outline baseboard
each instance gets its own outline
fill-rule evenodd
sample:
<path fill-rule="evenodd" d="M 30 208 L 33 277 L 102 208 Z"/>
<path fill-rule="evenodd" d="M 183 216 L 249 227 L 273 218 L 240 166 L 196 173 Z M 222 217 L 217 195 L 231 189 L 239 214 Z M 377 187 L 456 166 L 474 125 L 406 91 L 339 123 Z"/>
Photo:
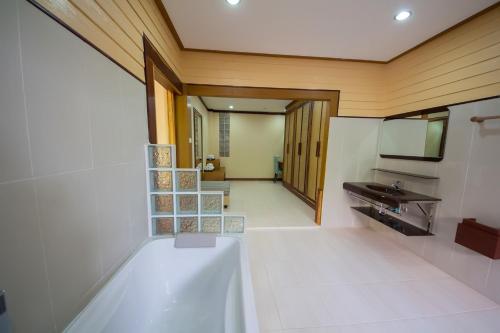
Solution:
<path fill-rule="evenodd" d="M 227 178 L 224 180 L 231 181 L 273 181 L 276 179 L 272 178 Z M 282 178 L 278 178 L 275 180 L 280 181 L 282 180 Z"/>

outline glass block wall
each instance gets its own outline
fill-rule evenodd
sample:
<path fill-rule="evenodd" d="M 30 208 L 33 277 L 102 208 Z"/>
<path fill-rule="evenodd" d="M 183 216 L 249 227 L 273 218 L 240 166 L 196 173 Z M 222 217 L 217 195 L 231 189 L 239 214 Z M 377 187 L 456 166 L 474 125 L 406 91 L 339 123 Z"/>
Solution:
<path fill-rule="evenodd" d="M 241 215 L 231 215 L 223 213 L 223 192 L 200 191 L 200 171 L 196 169 L 186 169 L 176 168 L 175 157 L 175 145 L 147 145 L 146 150 L 149 223 L 149 236 L 170 235 L 183 232 L 198 232 L 224 234 L 231 233 L 243 233 L 245 228 L 245 217 Z"/>

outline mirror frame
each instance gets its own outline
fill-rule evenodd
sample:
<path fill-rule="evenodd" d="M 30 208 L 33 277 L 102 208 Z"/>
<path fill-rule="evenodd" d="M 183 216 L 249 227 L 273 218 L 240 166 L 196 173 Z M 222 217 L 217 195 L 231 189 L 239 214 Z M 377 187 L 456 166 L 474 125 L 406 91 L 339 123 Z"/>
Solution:
<path fill-rule="evenodd" d="M 441 147 L 440 151 L 442 152 L 441 156 L 437 157 L 412 156 L 398 155 L 389 155 L 380 153 L 380 157 L 383 158 L 395 159 L 412 160 L 438 162 L 442 161 L 444 157 L 448 127 L 448 121 L 446 121 L 444 125 L 443 135 L 441 142 Z M 443 107 L 438 107 L 426 109 L 405 113 L 395 115 L 384 118 L 384 122 L 396 119 L 402 119 L 410 117 L 441 112 L 451 112 L 447 106 L 441 106 Z"/>
<path fill-rule="evenodd" d="M 195 125 L 196 118 L 200 119 L 199 120 L 200 132 L 201 137 L 199 139 L 199 144 L 201 148 L 201 159 L 202 169 L 204 165 L 203 154 L 203 148 L 204 150 L 203 143 L 203 118 L 201 114 L 197 109 L 193 107 L 192 109 L 193 125 L 193 161 L 195 165 L 194 167 L 197 167 L 196 160 L 197 162 L 196 155 L 195 143 L 197 135 Z"/>

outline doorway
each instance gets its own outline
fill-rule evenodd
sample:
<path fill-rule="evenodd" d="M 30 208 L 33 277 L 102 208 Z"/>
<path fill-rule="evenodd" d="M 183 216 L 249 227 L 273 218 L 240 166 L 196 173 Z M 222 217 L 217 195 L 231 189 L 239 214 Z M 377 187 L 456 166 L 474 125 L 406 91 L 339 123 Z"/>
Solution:
<path fill-rule="evenodd" d="M 207 102 L 211 99 L 228 101 L 232 99 L 251 100 L 276 100 L 287 101 L 286 106 L 280 112 L 282 118 L 283 134 L 279 153 L 275 153 L 282 171 L 279 181 L 283 181 L 283 187 L 287 189 L 287 195 L 293 194 L 293 200 L 301 200 L 301 205 L 306 203 L 312 211 L 312 223 L 321 224 L 321 215 L 324 179 L 328 138 L 329 118 L 337 115 L 338 109 L 339 91 L 265 88 L 201 85 L 189 84 L 185 86 L 185 94 L 201 99 L 205 109 L 216 115 L 212 125 L 218 133 L 210 139 L 215 141 L 211 146 L 213 151 L 206 153 L 218 157 L 217 165 L 235 162 L 229 161 L 230 157 L 220 156 L 225 154 L 224 149 L 225 144 L 231 145 L 230 141 L 226 143 L 224 125 L 226 115 L 233 116 L 233 121 L 237 121 L 245 115 L 250 118 L 252 112 L 234 109 L 216 110 Z M 271 187 L 271 177 L 251 177 L 255 182 L 250 183 L 243 177 L 230 177 L 235 174 L 233 170 L 226 178 L 233 182 L 232 191 L 244 196 L 254 190 L 263 193 L 272 191 L 277 188 Z M 260 203 L 269 216 L 273 216 L 275 211 L 272 206 L 266 204 L 271 200 L 265 200 Z M 253 135 L 248 135 L 243 150 L 249 151 Z M 254 113 L 254 120 L 248 119 L 247 128 L 251 126 L 257 116 L 272 118 L 267 115 Z M 228 210 L 239 209 L 239 206 L 230 206 Z M 227 102 L 227 107 L 233 107 L 236 102 L 232 103 Z M 233 129 L 229 118 L 228 129 Z M 259 135 L 259 129 L 254 129 L 255 135 Z M 242 163 L 251 163 L 255 162 L 250 160 Z M 287 226 L 295 226 L 294 222 Z M 264 146 L 263 142 L 256 145 Z M 259 197 L 254 194 L 253 198 Z M 266 157 L 264 163 L 268 162 Z"/>

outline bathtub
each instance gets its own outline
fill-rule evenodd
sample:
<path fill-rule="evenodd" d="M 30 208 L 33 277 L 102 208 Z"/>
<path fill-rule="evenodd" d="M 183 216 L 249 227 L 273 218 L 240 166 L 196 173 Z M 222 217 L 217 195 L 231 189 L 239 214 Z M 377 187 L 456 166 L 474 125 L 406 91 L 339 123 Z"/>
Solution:
<path fill-rule="evenodd" d="M 174 248 L 174 238 L 165 238 L 152 240 L 144 245 L 137 253 L 126 262 L 86 307 L 70 324 L 65 331 L 70 333 L 109 332 L 131 333 L 154 332 L 193 333 L 255 333 L 259 331 L 256 314 L 250 274 L 244 241 L 240 238 L 223 236 L 217 238 L 216 248 L 186 249 Z"/>

